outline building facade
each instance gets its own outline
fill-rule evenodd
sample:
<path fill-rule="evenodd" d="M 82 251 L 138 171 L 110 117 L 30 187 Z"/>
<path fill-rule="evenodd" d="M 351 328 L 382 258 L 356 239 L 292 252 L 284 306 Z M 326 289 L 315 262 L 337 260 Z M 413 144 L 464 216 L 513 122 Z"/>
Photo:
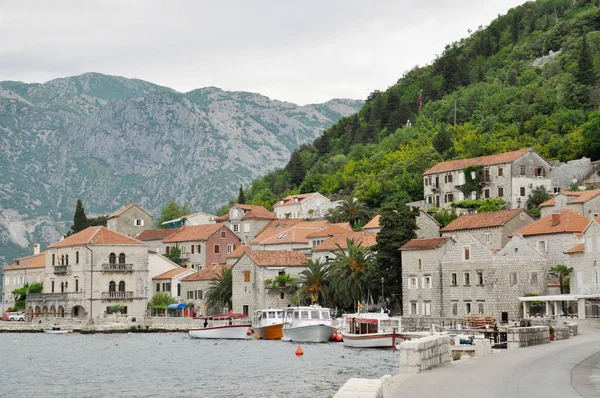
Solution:
<path fill-rule="evenodd" d="M 152 228 L 152 216 L 138 205 L 134 203 L 135 204 L 127 204 L 112 214 L 107 219 L 107 227 L 112 230 L 130 237 L 135 238 L 144 231 Z"/>
<path fill-rule="evenodd" d="M 257 206 L 242 204 L 234 204 L 230 209 L 226 217 L 220 219 L 229 226 L 229 227 L 240 239 L 243 243 L 248 244 L 273 220 L 277 220 L 277 216 L 262 206 Z"/>
<path fill-rule="evenodd" d="M 45 252 L 39 253 L 39 245 L 34 246 L 34 254 L 32 255 L 15 259 L 13 264 L 3 269 L 3 284 L 4 288 L 2 294 L 2 306 L 0 306 L 2 312 L 9 308 L 13 308 L 16 303 L 16 298 L 12 291 L 22 288 L 27 284 L 43 283 L 44 278 L 45 256 Z"/>
<path fill-rule="evenodd" d="M 319 219 L 323 218 L 329 209 L 335 208 L 338 204 L 338 202 L 334 202 L 319 193 L 309 193 L 305 194 L 291 195 L 281 199 L 273 205 L 274 211 L 278 219 Z"/>

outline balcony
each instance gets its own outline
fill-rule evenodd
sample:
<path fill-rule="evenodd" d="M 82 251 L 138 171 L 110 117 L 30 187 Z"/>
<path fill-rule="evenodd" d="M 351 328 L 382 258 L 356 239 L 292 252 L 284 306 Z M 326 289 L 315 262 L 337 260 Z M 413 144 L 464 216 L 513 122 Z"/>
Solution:
<path fill-rule="evenodd" d="M 133 264 L 119 263 L 106 263 L 102 264 L 102 271 L 105 272 L 132 272 L 133 270 Z"/>
<path fill-rule="evenodd" d="M 31 293 L 27 294 L 27 302 L 45 302 L 58 301 L 62 302 L 71 301 L 81 301 L 83 298 L 83 292 L 66 292 L 64 293 Z"/>
<path fill-rule="evenodd" d="M 104 300 L 110 300 L 129 299 L 133 299 L 134 297 L 134 292 L 132 291 L 119 291 L 115 292 L 102 292 L 100 297 Z"/>
<path fill-rule="evenodd" d="M 68 265 L 55 265 L 54 268 L 54 274 L 59 275 L 61 275 L 66 274 L 71 272 L 71 267 Z"/>
<path fill-rule="evenodd" d="M 190 252 L 186 252 L 184 253 L 180 253 L 180 258 L 183 259 L 190 259 L 192 255 Z"/>

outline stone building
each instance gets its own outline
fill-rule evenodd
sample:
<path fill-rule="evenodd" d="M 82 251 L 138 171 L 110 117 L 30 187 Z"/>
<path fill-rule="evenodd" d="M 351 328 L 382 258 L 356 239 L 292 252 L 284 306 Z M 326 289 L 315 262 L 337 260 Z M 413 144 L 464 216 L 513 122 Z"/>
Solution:
<path fill-rule="evenodd" d="M 179 302 L 183 301 L 185 295 L 182 284 L 183 279 L 198 272 L 190 268 L 175 268 L 159 275 L 153 277 L 151 286 L 152 294 L 155 294 L 161 292 L 168 294 Z"/>
<path fill-rule="evenodd" d="M 443 316 L 443 295 L 444 291 L 441 278 L 442 274 L 442 259 L 453 243 L 451 237 L 439 237 L 435 238 L 427 238 L 413 239 L 401 247 L 402 255 L 402 276 L 403 310 L 404 315 Z"/>
<path fill-rule="evenodd" d="M 172 247 L 178 247 L 181 252 L 180 258 L 184 261 L 184 267 L 196 269 L 204 269 L 207 265 L 225 263 L 227 254 L 232 252 L 241 244 L 240 240 L 228 227 L 223 224 L 214 224 L 182 227 L 179 231 L 163 240 L 165 247 L 165 252 L 168 253 Z"/>
<path fill-rule="evenodd" d="M 240 239 L 243 243 L 248 244 L 273 220 L 277 220 L 277 216 L 262 206 L 257 206 L 242 204 L 234 204 L 229 210 L 228 214 L 218 218 L 218 221 L 226 224 Z"/>
<path fill-rule="evenodd" d="M 331 225 L 307 235 L 309 242 L 309 247 L 313 248 L 324 242 L 326 240 L 332 237 L 342 234 L 346 234 L 350 232 L 354 232 L 351 226 L 348 223 L 348 227 L 334 224 Z"/>
<path fill-rule="evenodd" d="M 196 272 L 183 278 L 181 282 L 183 299 L 187 302 L 193 302 L 195 311 L 198 316 L 203 315 L 203 316 L 210 315 L 214 313 L 223 313 L 228 312 L 221 309 L 214 309 L 210 312 L 206 305 L 206 293 L 210 286 L 212 279 L 221 276 L 222 272 L 224 268 L 230 268 L 230 265 L 220 264 L 213 264 L 204 269 L 199 272 Z"/>
<path fill-rule="evenodd" d="M 148 245 L 150 249 L 154 250 L 158 254 L 166 254 L 166 246 L 163 240 L 169 237 L 175 233 L 179 231 L 179 228 L 165 228 L 163 229 L 149 229 L 144 231 L 137 236 L 138 240 L 142 241 Z"/>
<path fill-rule="evenodd" d="M 531 148 L 494 155 L 438 163 L 424 173 L 424 195 L 426 208 L 447 206 L 451 203 L 469 199 L 499 198 L 504 200 L 508 209 L 523 208 L 531 191 L 539 186 L 543 186 L 550 192 L 551 184 L 549 176 L 550 164 L 541 156 Z M 470 171 L 469 175 L 465 175 L 466 167 L 481 167 L 481 172 Z M 464 192 L 467 187 L 472 187 L 469 192 Z"/>
<path fill-rule="evenodd" d="M 152 216 L 138 205 L 134 203 L 135 204 L 127 204 L 112 214 L 107 219 L 107 226 L 109 229 L 130 237 L 135 238 L 145 230 L 152 228 Z"/>
<path fill-rule="evenodd" d="M 2 295 L 2 305 L 0 305 L 2 312 L 9 308 L 14 307 L 16 298 L 12 293 L 14 290 L 22 288 L 26 284 L 42 283 L 44 279 L 45 256 L 44 252 L 40 253 L 40 248 L 39 244 L 34 244 L 34 254 L 27 256 L 14 259 L 14 263 L 8 266 L 3 269 L 3 282 L 4 289 Z"/>
<path fill-rule="evenodd" d="M 295 250 L 300 251 L 309 257 L 311 246 L 308 236 L 313 233 L 328 228 L 331 224 L 326 220 L 303 221 L 301 220 L 274 220 L 257 236 L 253 240 L 250 245 L 253 250 Z"/>
<path fill-rule="evenodd" d="M 233 311 L 237 313 L 252 314 L 257 310 L 269 308 L 283 308 L 288 306 L 293 292 L 285 286 L 272 287 L 273 281 L 280 275 L 298 276 L 304 270 L 307 259 L 303 254 L 297 251 L 260 251 L 248 250 L 243 255 L 232 267 L 233 282 L 232 287 L 233 292 L 232 297 Z"/>
<path fill-rule="evenodd" d="M 281 199 L 273 205 L 274 211 L 278 219 L 318 219 L 323 218 L 328 210 L 335 208 L 338 204 L 338 202 L 334 202 L 319 193 L 307 193 L 305 194 L 291 195 Z"/>
<path fill-rule="evenodd" d="M 155 251 L 148 249 L 148 275 L 147 279 L 148 287 L 148 300 L 151 299 L 154 293 L 152 287 L 153 286 L 152 279 L 157 276 L 165 273 L 172 270 L 181 268 L 180 266 L 173 262 L 163 255 L 159 254 Z"/>
<path fill-rule="evenodd" d="M 598 217 L 600 214 L 600 189 L 583 191 L 570 191 L 565 189 L 549 200 L 540 204 L 541 216 L 545 217 L 560 210 L 565 209 L 571 210 L 589 218 L 594 217 Z"/>
<path fill-rule="evenodd" d="M 370 248 L 377 244 L 376 239 L 377 234 L 372 232 L 362 231 L 357 232 L 348 232 L 335 235 L 325 240 L 311 249 L 311 259 L 315 261 L 319 260 L 323 262 L 335 257 L 337 252 L 341 249 L 348 256 L 348 240 L 353 241 L 355 245 Z"/>
<path fill-rule="evenodd" d="M 459 217 L 445 227 L 441 229 L 442 236 L 454 236 L 467 233 L 473 236 L 488 248 L 500 249 L 506 245 L 510 239 L 510 235 L 522 228 L 535 222 L 535 219 L 522 209 L 514 209 L 500 211 L 475 214 L 466 214 Z"/>
<path fill-rule="evenodd" d="M 583 232 L 583 243 L 575 246 L 564 252 L 568 260 L 564 264 L 573 268 L 570 278 L 570 294 L 583 295 L 600 295 L 600 216 L 595 219 L 590 221 Z M 600 313 L 595 313 L 597 317 Z"/>
<path fill-rule="evenodd" d="M 196 212 L 196 213 L 185 215 L 172 220 L 169 220 L 162 223 L 166 228 L 178 228 L 182 226 L 190 226 L 211 224 L 215 224 L 218 217 L 214 215 L 202 212 Z"/>
<path fill-rule="evenodd" d="M 416 232 L 417 234 L 417 238 L 432 238 L 440 236 L 440 224 L 430 215 L 423 209 L 419 209 L 419 214 L 416 219 L 417 228 Z M 379 221 L 381 216 L 378 214 L 365 225 L 362 229 L 369 232 L 379 233 L 381 229 Z"/>
<path fill-rule="evenodd" d="M 148 291 L 147 281 L 148 269 L 148 246 L 142 242 L 104 227 L 99 226 L 88 228 L 65 239 L 51 245 L 45 251 L 44 287 L 42 294 L 28 294 L 27 299 L 27 312 L 29 316 L 45 314 L 58 317 L 69 316 L 75 318 L 98 318 L 116 306 L 121 306 L 120 312 L 140 318 L 144 316 L 147 303 Z"/>

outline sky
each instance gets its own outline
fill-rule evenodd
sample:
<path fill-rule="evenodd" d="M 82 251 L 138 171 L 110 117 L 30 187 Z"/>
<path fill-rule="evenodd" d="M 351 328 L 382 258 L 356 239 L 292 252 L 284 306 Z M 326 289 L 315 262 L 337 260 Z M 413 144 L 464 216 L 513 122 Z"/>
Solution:
<path fill-rule="evenodd" d="M 280 100 L 303 104 L 324 102 L 333 98 L 365 99 L 373 90 L 384 90 L 415 66 L 431 63 L 447 44 L 459 40 L 513 7 L 523 4 L 525 0 L 319 0 L 222 0 L 218 1 L 100 0 L 0 0 L 0 79 L 42 83 L 57 78 L 92 72 L 142 79 L 183 92 L 213 85 L 226 90 L 255 92 Z"/>

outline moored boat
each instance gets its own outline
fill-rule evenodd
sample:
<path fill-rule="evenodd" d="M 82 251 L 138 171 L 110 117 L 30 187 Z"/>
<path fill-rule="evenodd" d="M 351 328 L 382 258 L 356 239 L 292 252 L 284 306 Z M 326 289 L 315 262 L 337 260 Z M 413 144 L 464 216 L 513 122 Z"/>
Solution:
<path fill-rule="evenodd" d="M 227 313 L 225 314 L 215 315 L 203 318 L 205 320 L 203 328 L 191 329 L 188 332 L 189 337 L 193 338 L 208 339 L 244 339 L 248 338 L 251 325 L 248 320 L 248 316 L 244 314 Z"/>
<path fill-rule="evenodd" d="M 43 330 L 44 333 L 49 334 L 68 334 L 73 332 L 72 330 L 68 329 L 69 330 L 57 329 L 50 329 L 46 330 Z"/>
<path fill-rule="evenodd" d="M 401 318 L 391 317 L 386 313 L 359 313 L 357 314 L 348 314 L 343 317 L 344 330 L 342 332 L 343 340 L 343 344 L 350 347 L 365 348 L 393 348 L 402 341 L 406 339 L 411 339 L 408 335 L 402 332 L 402 327 Z"/>
<path fill-rule="evenodd" d="M 319 343 L 328 341 L 336 328 L 332 325 L 329 308 L 324 308 L 317 305 L 310 306 L 291 308 L 286 311 L 285 322 L 283 328 L 283 336 L 282 340 L 297 342 L 312 342 Z"/>
<path fill-rule="evenodd" d="M 283 335 L 282 329 L 285 315 L 285 310 L 275 309 L 268 309 L 266 310 L 260 310 L 256 311 L 253 324 L 254 332 L 254 337 L 258 339 L 273 340 L 278 340 L 282 339 Z"/>

